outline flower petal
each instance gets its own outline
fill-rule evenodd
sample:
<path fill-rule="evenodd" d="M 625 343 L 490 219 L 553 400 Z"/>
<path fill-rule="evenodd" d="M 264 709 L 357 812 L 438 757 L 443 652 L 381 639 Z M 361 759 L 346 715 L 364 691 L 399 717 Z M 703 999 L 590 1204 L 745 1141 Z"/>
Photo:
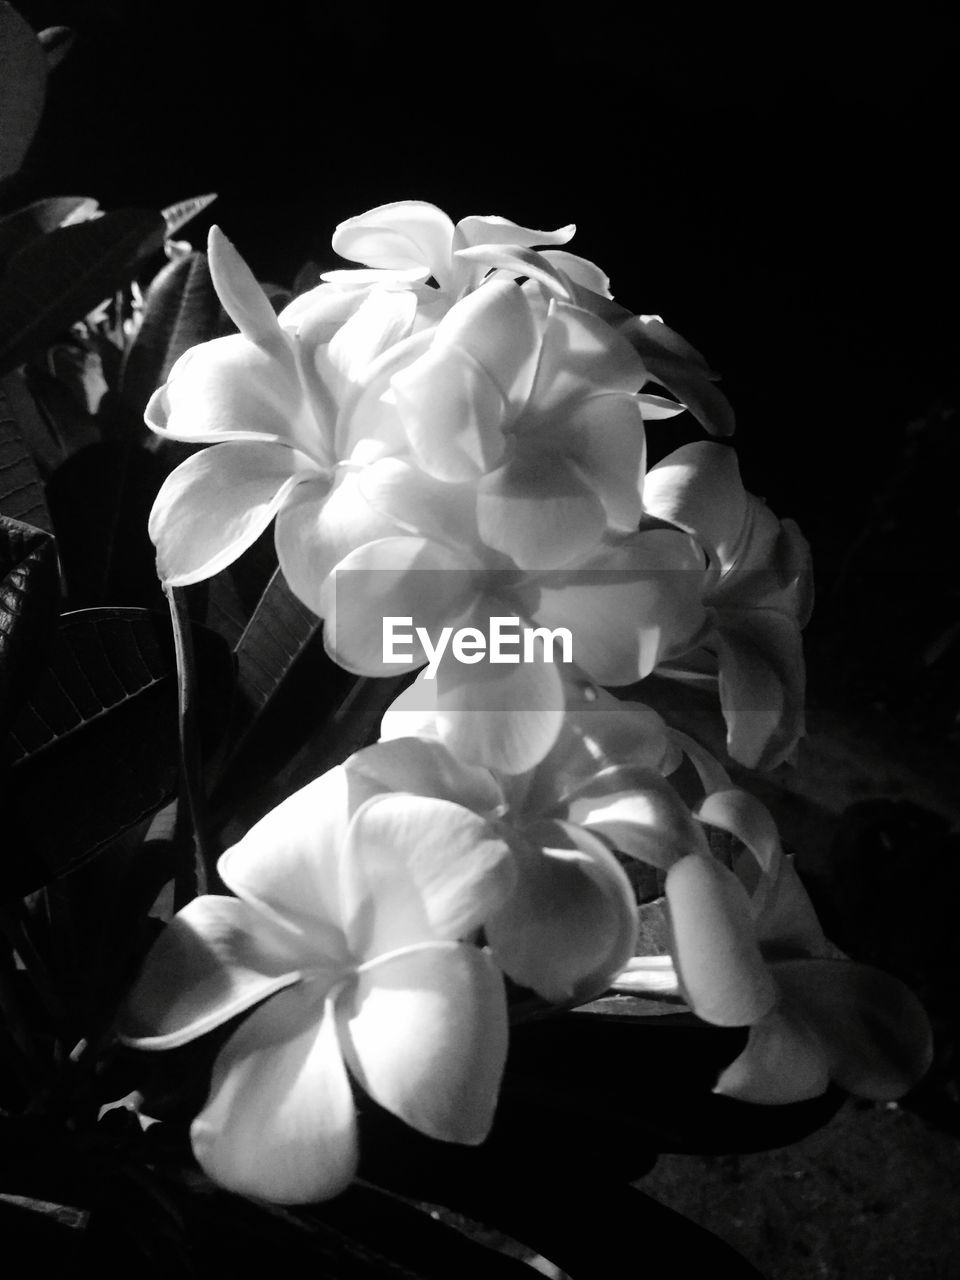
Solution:
<path fill-rule="evenodd" d="M 362 288 L 367 286 L 406 287 L 412 291 L 423 285 L 429 274 L 429 269 L 424 265 L 397 271 L 373 268 L 344 269 L 322 272 L 320 277 L 323 282 L 344 289 Z M 431 292 L 437 292 L 430 285 Z"/>
<path fill-rule="evenodd" d="M 496 280 L 489 283 L 458 301 L 437 325 L 433 341 L 438 350 L 461 349 L 473 357 L 498 388 L 513 412 L 518 410 L 529 391 L 540 342 L 540 334 L 527 296 L 513 282 Z"/>
<path fill-rule="evenodd" d="M 806 1020 L 795 1009 L 778 1007 L 750 1028 L 746 1048 L 721 1074 L 714 1089 L 716 1093 L 756 1104 L 782 1105 L 801 1101 L 822 1095 L 830 1083 L 829 1062 L 823 1045 Z"/>
<path fill-rule="evenodd" d="M 651 770 L 621 766 L 607 771 L 585 786 L 572 797 L 566 807 L 569 820 L 604 837 L 616 850 L 664 871 L 681 858 L 696 853 L 708 856 L 709 849 L 702 833 L 679 797 L 662 777 Z"/>
<path fill-rule="evenodd" d="M 302 484 L 290 497 L 277 516 L 275 542 L 280 566 L 292 591 L 311 611 L 320 616 L 322 584 L 336 566 L 357 548 L 367 543 L 402 533 L 400 526 L 364 499 L 363 471 L 338 468 L 332 489 L 313 484 Z"/>
<path fill-rule="evenodd" d="M 764 873 L 776 873 L 782 854 L 778 830 L 772 816 L 764 805 L 752 795 L 739 789 L 734 788 L 714 792 L 706 797 L 697 813 L 697 817 L 705 824 L 719 828 L 735 836 L 750 850 Z"/>
<path fill-rule="evenodd" d="M 419 465 L 429 474 L 452 483 L 475 479 L 497 465 L 504 452 L 503 425 L 506 407 L 504 396 L 495 382 L 479 362 L 464 349 L 434 347 L 390 380 L 397 409 Z"/>
<path fill-rule="evenodd" d="M 477 489 L 477 510 L 479 533 L 488 546 L 509 556 L 522 570 L 553 569 L 585 556 L 599 543 L 606 526 L 606 514 L 600 500 L 575 467 L 563 458 L 517 451 L 503 466 L 482 478 Z"/>
<path fill-rule="evenodd" d="M 551 231 L 538 230 L 522 227 L 502 217 L 495 215 L 480 216 L 474 215 L 460 220 L 455 227 L 455 248 L 477 245 L 499 244 L 529 247 L 566 244 L 576 234 L 576 224 L 569 224 Z"/>
<path fill-rule="evenodd" d="M 437 674 L 437 727 L 441 740 L 458 757 L 508 774 L 524 772 L 540 762 L 556 741 L 564 722 L 564 684 L 559 670 L 553 662 L 540 661 L 513 666 L 493 665 L 486 659 L 477 665 L 466 666 L 447 658 L 441 662 Z"/>
<path fill-rule="evenodd" d="M 705 545 L 715 563 L 722 569 L 730 568 L 747 520 L 749 496 L 742 485 L 736 453 L 731 447 L 701 440 L 681 447 L 650 469 L 644 479 L 643 506 L 649 514 L 679 527 L 690 533 Z"/>
<path fill-rule="evenodd" d="M 361 288 L 349 289 L 323 283 L 297 296 L 280 311 L 277 318 L 282 328 L 292 336 L 300 336 L 309 339 L 310 343 L 324 344 L 330 341 L 342 324 L 346 322 L 365 301 L 370 290 Z M 371 284 L 383 285 L 383 273 L 371 271 Z"/>
<path fill-rule="evenodd" d="M 217 294 L 226 312 L 246 339 L 266 351 L 282 349 L 285 342 L 278 320 L 267 296 L 244 260 L 217 225 L 210 227 L 208 238 L 207 253 L 211 278 Z"/>
<path fill-rule="evenodd" d="M 776 1001 L 776 988 L 754 940 L 754 929 L 747 895 L 732 873 L 712 858 L 695 855 L 677 861 L 667 873 L 665 890 L 674 942 L 674 960 L 687 1000 L 698 1017 L 720 1026 L 741 1026 L 755 1023 L 771 1010 Z"/>
<path fill-rule="evenodd" d="M 339 405 L 335 437 L 335 449 L 338 460 L 365 465 L 377 458 L 409 453 L 410 443 L 390 383 L 394 375 L 412 366 L 430 347 L 432 330 L 413 333 L 390 346 L 368 367 L 364 378 Z"/>
<path fill-rule="evenodd" d="M 566 712 L 561 733 L 555 745 L 533 775 L 523 781 L 524 812 L 555 816 L 567 816 L 559 808 L 600 776 L 624 766 L 654 770 L 663 775 L 671 772 L 680 764 L 680 756 L 661 717 L 650 708 L 638 703 L 619 701 L 604 690 L 568 683 Z"/>
<path fill-rule="evenodd" d="M 686 406 L 664 397 L 648 393 L 640 393 L 635 398 L 641 409 L 644 420 L 660 420 L 674 417 L 686 411 Z"/>
<path fill-rule="evenodd" d="M 319 613 L 325 620 L 324 641 L 328 653 L 340 666 L 363 675 L 398 675 L 406 664 L 411 670 L 427 661 L 422 643 L 413 628 L 425 628 L 434 644 L 438 644 L 441 629 L 458 621 L 476 594 L 475 571 L 463 558 L 427 538 L 391 537 L 366 544 L 343 559 L 324 582 L 319 599 Z M 410 636 L 410 663 L 385 661 L 385 618 L 402 619 L 410 617 L 410 625 L 395 624 L 397 644 L 401 634 Z"/>
<path fill-rule="evenodd" d="M 777 874 L 769 889 L 756 920 L 757 935 L 762 952 L 768 960 L 802 957 L 836 958 L 840 953 L 825 936 L 810 899 L 789 857 L 779 858 Z"/>
<path fill-rule="evenodd" d="M 794 620 L 774 609 L 725 609 L 717 611 L 717 634 L 711 641 L 719 658 L 719 684 L 721 704 L 728 731 L 727 744 L 731 757 L 748 767 L 770 769 L 790 757 L 804 731 L 804 667 L 800 634 Z"/>
<path fill-rule="evenodd" d="M 599 267 L 589 260 L 564 250 L 549 249 L 542 252 L 542 256 L 552 265 L 562 271 L 572 282 L 605 298 L 612 298 L 609 279 Z"/>
<path fill-rule="evenodd" d="M 217 443 L 233 440 L 274 442 L 291 445 L 295 443 L 295 428 L 307 414 L 293 356 L 286 360 L 274 357 L 237 334 L 196 345 L 183 354 L 172 367 L 167 382 L 152 395 L 145 412 L 146 425 L 164 437 L 189 443 Z"/>
<path fill-rule="evenodd" d="M 337 1038 L 335 1014 L 312 983 L 280 993 L 254 1012 L 225 1044 L 215 1063 L 209 1097 L 190 1129 L 195 1158 L 213 1180 L 229 1190 L 259 1199 L 282 1203 L 304 1203 L 330 1198 L 346 1188 L 355 1176 L 357 1164 L 356 1122 L 352 1095 Z"/>
<path fill-rule="evenodd" d="M 932 1060 L 932 1040 L 929 1022 L 920 1002 L 900 980 L 873 967 L 844 960 L 800 959 L 779 962 L 772 968 L 783 993 L 783 999 L 815 1029 L 827 1057 L 832 1078 L 847 1091 L 878 1101 L 897 1099 L 916 1085 L 928 1070 Z"/>
<path fill-rule="evenodd" d="M 643 363 L 629 343 L 618 331 L 594 314 L 567 303 L 552 301 L 549 307 L 532 398 L 542 411 L 555 407 L 570 399 L 601 391 L 633 393 L 640 390 L 647 376 Z"/>
<path fill-rule="evenodd" d="M 374 289 L 369 292 L 361 305 L 332 336 L 325 353 L 327 363 L 339 376 L 341 387 L 348 387 L 362 382 L 372 362 L 409 334 L 416 314 L 416 297 L 411 292 L 382 289 Z"/>
<path fill-rule="evenodd" d="M 457 282 L 461 288 L 472 287 L 475 291 L 488 270 L 507 273 L 514 278 L 523 277 L 536 281 L 547 289 L 551 295 L 563 301 L 573 301 L 573 289 L 564 274 L 549 262 L 537 251 L 521 247 L 495 244 L 480 244 L 455 251 L 455 263 L 465 269 Z M 507 282 L 497 279 L 494 283 L 501 284 Z"/>
<path fill-rule="evenodd" d="M 643 513 L 640 495 L 646 453 L 642 411 L 637 397 L 617 393 L 590 396 L 572 409 L 564 435 L 566 453 L 578 466 L 583 476 L 603 503 L 610 526 L 621 532 L 634 532 Z"/>
<path fill-rule="evenodd" d="M 484 814 L 498 807 L 504 799 L 501 790 L 489 771 L 481 767 L 462 763 L 438 742 L 409 738 L 402 742 L 379 742 L 354 754 L 344 766 L 359 795 L 359 785 L 370 787 L 369 796 L 382 792 L 407 792 L 457 804 L 476 813 Z M 421 677 L 415 683 L 425 689 L 435 689 L 435 681 L 426 681 Z"/>
<path fill-rule="evenodd" d="M 407 793 L 380 795 L 363 804 L 351 823 L 341 868 L 343 918 L 352 954 L 369 958 L 429 940 L 460 940 L 475 931 L 511 890 L 515 876 L 507 847 L 483 818 L 456 803 Z"/>
<path fill-rule="evenodd" d="M 238 558 L 264 531 L 298 484 L 313 477 L 301 455 L 281 445 L 236 442 L 215 445 L 187 458 L 165 480 L 154 502 L 147 529 L 157 548 L 157 569 L 162 580 L 169 585 L 183 586 L 209 578 Z"/>
<path fill-rule="evenodd" d="M 341 1040 L 352 1072 L 371 1098 L 418 1131 L 438 1140 L 475 1144 L 484 1141 L 492 1123 L 507 1050 L 507 1019 L 502 977 L 489 957 L 469 945 L 427 949 L 393 958 L 360 976 L 355 990 L 341 1002 Z"/>
<path fill-rule="evenodd" d="M 345 843 L 351 810 L 351 779 L 342 767 L 334 768 L 291 795 L 262 818 L 218 861 L 218 872 L 229 889 L 254 906 L 273 915 L 278 922 L 294 930 L 305 917 L 313 921 L 316 928 L 324 922 L 339 927 L 341 918 L 339 879 L 340 853 Z"/>
<path fill-rule="evenodd" d="M 357 473 L 359 490 L 366 502 L 402 527 L 403 532 L 454 545 L 473 546 L 477 540 L 475 513 L 475 489 L 473 485 L 447 483 L 437 479 L 402 459 L 386 456 L 364 467 Z"/>
<path fill-rule="evenodd" d="M 449 275 L 454 226 L 448 216 L 430 203 L 418 201 L 403 201 L 384 204 L 338 224 L 332 239 L 332 247 L 339 256 L 373 267 L 404 271 L 424 267 L 427 275 L 433 275 L 443 288 Z"/>
<path fill-rule="evenodd" d="M 701 602 L 702 560 L 687 535 L 667 530 L 653 530 L 601 549 L 579 565 L 542 583 L 535 621 L 551 627 L 566 626 L 572 631 L 574 661 L 599 684 L 627 685 L 649 674 L 660 660 L 687 646 L 703 625 L 704 614 Z"/>
<path fill-rule="evenodd" d="M 732 434 L 735 424 L 733 410 L 724 396 L 712 384 L 713 377 L 699 353 L 665 325 L 658 316 L 632 316 L 620 324 L 620 330 L 641 357 L 650 377 L 675 395 L 710 434 L 724 436 Z"/>
<path fill-rule="evenodd" d="M 140 1049 L 174 1048 L 208 1032 L 281 989 L 299 981 L 305 954 L 294 938 L 243 902 L 223 896 L 202 896 L 193 900 L 170 922 L 149 953 L 142 972 L 126 998 L 117 1023 L 121 1040 Z"/>
<path fill-rule="evenodd" d="M 708 795 L 715 791 L 733 787 L 731 779 L 721 764 L 696 740 L 677 730 L 671 728 L 670 733 L 675 744 L 687 757 L 697 773 L 702 789 Z"/>
<path fill-rule="evenodd" d="M 636 939 L 636 908 L 630 883 L 616 860 L 597 838 L 565 822 L 540 823 L 524 832 L 527 843 L 514 849 L 519 879 L 514 893 L 486 923 L 486 935 L 498 964 L 515 981 L 553 1002 L 586 1001 L 601 993 L 632 956 Z"/>

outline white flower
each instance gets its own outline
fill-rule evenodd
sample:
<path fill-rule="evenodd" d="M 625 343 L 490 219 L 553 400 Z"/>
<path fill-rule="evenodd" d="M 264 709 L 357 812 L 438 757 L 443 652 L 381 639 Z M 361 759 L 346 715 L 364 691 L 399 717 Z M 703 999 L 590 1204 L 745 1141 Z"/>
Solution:
<path fill-rule="evenodd" d="M 647 472 L 643 494 L 646 512 L 692 534 L 708 554 L 710 566 L 702 599 L 711 623 L 700 642 L 715 658 L 721 704 L 728 727 L 728 749 L 734 758 L 747 766 L 770 768 L 791 757 L 803 732 L 804 666 L 800 632 L 808 620 L 813 598 L 808 546 L 793 521 L 779 521 L 763 502 L 744 490 L 734 450 L 711 442 L 696 442 L 676 450 Z M 682 676 L 688 668 L 683 659 L 662 673 Z"/>
<path fill-rule="evenodd" d="M 420 201 L 402 201 L 382 205 L 340 223 L 332 239 L 333 248 L 341 257 L 364 264 L 367 269 L 325 272 L 323 280 L 342 286 L 361 287 L 384 282 L 416 289 L 422 306 L 433 319 L 439 318 L 445 309 L 480 285 L 491 270 L 502 270 L 515 277 L 523 276 L 563 283 L 568 290 L 580 286 L 609 299 L 609 282 L 601 270 L 587 260 L 555 248 L 537 250 L 534 246 L 559 246 L 567 243 L 576 231 L 572 224 L 549 232 L 525 228 L 499 216 L 468 216 L 454 225 L 451 219 L 434 205 Z"/>
<path fill-rule="evenodd" d="M 126 1043 L 148 1050 L 180 1046 L 250 1010 L 219 1052 L 206 1102 L 191 1129 L 194 1153 L 212 1179 L 243 1194 L 281 1202 L 304 1202 L 333 1196 L 353 1180 L 357 1159 L 355 1114 L 347 1070 L 377 1102 L 423 1133 L 448 1141 L 479 1143 L 490 1128 L 506 1051 L 507 1025 L 502 979 L 491 958 L 468 940 L 511 892 L 517 876 L 507 844 L 476 812 L 498 802 L 498 791 L 483 772 L 405 745 L 372 749 L 300 790 L 262 819 L 219 862 L 220 875 L 237 897 L 203 896 L 181 911 L 155 945 L 120 1017 L 120 1031 Z M 393 795 L 396 783 L 417 791 Z"/>
<path fill-rule="evenodd" d="M 264 293 L 230 243 L 214 228 L 210 234 L 209 261 L 218 296 L 241 333 L 195 346 L 177 361 L 166 384 L 152 396 L 145 415 L 148 425 L 163 436 L 186 443 L 212 445 L 190 457 L 170 474 L 157 496 L 148 523 L 163 581 L 182 586 L 214 575 L 245 551 L 278 514 L 276 541 L 281 564 L 295 578 L 319 574 L 359 542 L 397 530 L 393 523 L 368 507 L 354 489 L 354 476 L 338 449 L 337 424 L 378 363 L 411 330 L 416 300 L 403 292 L 375 289 L 363 296 L 330 290 L 291 320 L 285 312 L 276 317 Z M 309 503 L 315 522 L 310 566 L 298 559 L 297 531 L 288 529 L 291 507 Z"/>

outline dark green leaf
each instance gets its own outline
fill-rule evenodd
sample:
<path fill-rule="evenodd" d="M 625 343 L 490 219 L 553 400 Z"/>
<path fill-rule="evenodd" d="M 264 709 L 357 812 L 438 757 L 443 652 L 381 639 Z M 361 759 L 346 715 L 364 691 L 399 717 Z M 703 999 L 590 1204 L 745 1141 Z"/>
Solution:
<path fill-rule="evenodd" d="M 176 667 L 169 619 L 164 613 L 135 609 L 95 609 L 63 616 L 48 665 L 40 674 L 5 744 L 5 761 L 9 768 L 9 792 L 4 818 L 9 839 L 0 871 L 7 891 L 19 897 L 86 861 L 122 832 L 140 823 L 168 800 L 176 789 L 179 759 Z M 201 723 L 209 748 L 227 722 L 234 664 L 223 640 L 202 628 L 195 628 L 194 641 L 199 676 Z"/>
<path fill-rule="evenodd" d="M 158 213 L 128 208 L 107 214 L 101 218 L 60 228 L 21 248 L 10 260 L 0 282 L 0 372 L 15 366 L 31 353 L 56 339 L 71 324 L 81 319 L 109 295 L 129 283 L 142 259 L 162 247 L 165 223 Z"/>
<path fill-rule="evenodd" d="M 63 196 L 44 199 L 24 207 L 0 219 L 0 267 L 4 267 L 13 254 L 27 244 L 58 228 L 69 218 L 73 221 L 82 221 L 98 208 L 97 201 L 89 197 Z"/>
<path fill-rule="evenodd" d="M 0 180 L 18 172 L 35 132 L 42 114 L 46 84 L 46 56 L 32 28 L 8 2 L 0 4 Z"/>
<path fill-rule="evenodd" d="M 59 546 L 70 608 L 76 609 L 120 602 L 147 607 L 159 606 L 163 600 L 155 568 L 155 552 L 147 532 L 147 518 L 154 497 L 164 477 L 167 461 L 138 446 L 123 446 L 111 441 L 86 446 L 67 459 L 47 482 L 47 498 Z"/>
<path fill-rule="evenodd" d="M 122 365 L 120 377 L 120 398 L 123 405 L 139 419 L 152 392 L 165 381 L 175 361 L 191 347 L 216 336 L 219 328 L 220 304 L 213 286 L 205 255 L 196 251 L 164 267 L 150 285 L 145 297 L 142 323 Z"/>
<path fill-rule="evenodd" d="M 0 514 L 50 532 L 52 525 L 44 496 L 44 487 L 31 452 L 24 439 L 20 424 L 24 411 L 24 406 L 15 404 L 18 389 L 5 381 L 0 384 Z"/>
<path fill-rule="evenodd" d="M 216 193 L 211 193 L 190 198 L 162 209 L 161 213 L 166 225 L 166 237 L 172 237 L 185 225 L 205 209 L 217 199 Z"/>
<path fill-rule="evenodd" d="M 53 539 L 41 531 L 28 525 L 0 516 L 0 734 L 5 734 L 29 690 L 44 656 L 48 640 L 54 629 L 59 611 L 60 587 L 56 548 Z"/>

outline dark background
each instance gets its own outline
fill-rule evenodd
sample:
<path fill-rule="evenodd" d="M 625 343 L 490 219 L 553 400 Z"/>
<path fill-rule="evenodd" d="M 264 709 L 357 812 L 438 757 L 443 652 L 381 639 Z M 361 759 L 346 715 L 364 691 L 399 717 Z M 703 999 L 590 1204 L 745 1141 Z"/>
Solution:
<path fill-rule="evenodd" d="M 220 193 L 213 214 L 263 278 L 288 284 L 305 257 L 331 267 L 330 234 L 338 220 L 400 197 L 431 200 L 456 217 L 493 211 L 530 226 L 579 225 L 573 248 L 606 268 L 618 299 L 635 311 L 658 313 L 705 352 L 738 413 L 737 444 L 747 485 L 803 525 L 815 549 L 820 605 L 809 639 L 815 698 L 853 697 L 933 731 L 954 735 L 960 698 L 957 573 L 957 377 L 960 330 L 956 309 L 957 37 L 949 13 L 911 5 L 852 16 L 840 7 L 634 5 L 598 0 L 573 13 L 556 5 L 310 4 L 151 6 L 114 0 L 22 3 L 19 9 L 37 27 L 63 22 L 77 32 L 76 45 L 53 77 L 41 133 L 18 185 L 24 199 L 54 193 L 94 195 L 106 208 L 135 204 L 157 207 L 207 190 Z M 660 453 L 695 432 L 679 425 L 651 433 Z"/>

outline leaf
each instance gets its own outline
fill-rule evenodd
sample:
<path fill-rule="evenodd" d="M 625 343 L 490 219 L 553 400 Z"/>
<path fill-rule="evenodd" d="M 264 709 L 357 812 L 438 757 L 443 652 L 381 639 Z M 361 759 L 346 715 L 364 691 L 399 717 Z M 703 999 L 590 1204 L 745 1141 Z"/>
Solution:
<path fill-rule="evenodd" d="M 45 653 L 47 642 L 55 627 L 59 611 L 60 587 L 55 541 L 43 532 L 26 524 L 0 516 L 0 735 L 4 735 L 28 692 Z"/>
<path fill-rule="evenodd" d="M 123 405 L 140 418 L 153 391 L 165 382 L 175 361 L 191 347 L 215 337 L 219 328 L 220 304 L 213 286 L 205 254 L 194 252 L 164 267 L 151 283 L 145 296 L 142 324 L 123 361 L 120 376 L 120 398 Z"/>
<path fill-rule="evenodd" d="M 48 480 L 47 499 L 58 542 L 70 609 L 118 603 L 157 608 L 163 599 L 155 567 L 155 551 L 147 531 L 147 519 L 151 505 L 171 460 L 152 454 L 138 445 L 123 446 L 110 440 L 88 445 L 69 457 Z"/>
<path fill-rule="evenodd" d="M 44 487 L 31 453 L 24 440 L 19 420 L 24 411 L 22 405 L 15 406 L 13 401 L 16 390 L 4 381 L 0 386 L 0 514 L 51 533 L 53 528 L 44 495 Z"/>
<path fill-rule="evenodd" d="M 334 736 L 337 745 L 346 740 L 343 731 L 327 720 L 355 684 L 356 678 L 335 665 L 323 651 L 321 621 L 294 596 L 278 568 L 273 574 L 235 648 L 238 665 L 235 711 L 228 737 L 230 746 L 210 805 L 219 817 L 229 821 L 238 805 L 247 804 L 266 783 L 274 781 L 301 747 L 326 724 L 325 734 Z M 392 682 L 377 682 L 392 688 Z"/>
<path fill-rule="evenodd" d="M 16 173 L 20 168 L 38 126 L 43 108 L 46 86 L 46 56 L 32 28 L 8 2 L 0 5 L 0 180 Z"/>
<path fill-rule="evenodd" d="M 67 220 L 82 221 L 99 207 L 97 201 L 91 197 L 71 196 L 59 196 L 36 201 L 0 219 L 0 267 L 4 266 L 15 252 L 34 240 L 62 226 Z"/>
<path fill-rule="evenodd" d="M 244 631 L 236 647 L 238 663 L 238 688 L 249 720 L 254 719 L 264 708 L 305 650 L 318 634 L 322 622 L 291 591 L 279 567 L 271 578 L 250 621 Z"/>
<path fill-rule="evenodd" d="M 169 799 L 177 787 L 179 757 L 176 666 L 169 618 L 161 612 L 136 609 L 93 609 L 63 616 L 47 663 L 4 745 L 2 762 L 9 766 L 8 793 L 4 813 L 6 848 L 0 876 L 7 892 L 20 897 L 88 860 L 120 834 L 149 817 Z M 194 628 L 194 643 L 199 674 L 201 723 L 209 749 L 226 724 L 233 679 L 233 661 L 223 641 L 203 628 Z"/>
<path fill-rule="evenodd" d="M 278 565 L 272 529 L 267 529 L 242 557 L 207 581 L 189 588 L 191 617 L 215 630 L 235 649 Z M 160 441 L 164 451 L 172 446 L 173 442 Z"/>
<path fill-rule="evenodd" d="M 214 202 L 217 198 L 217 193 L 210 193 L 197 197 L 193 197 L 166 207 L 160 212 L 166 224 L 166 237 L 172 237 L 185 225 Z"/>
<path fill-rule="evenodd" d="M 107 297 L 128 283 L 143 258 L 163 247 L 164 220 L 158 213 L 126 208 L 76 225 L 61 227 L 21 248 L 11 259 L 0 281 L 0 373 L 18 365 L 32 352 L 55 340 L 71 324 L 81 319 Z"/>
<path fill-rule="evenodd" d="M 7 409 L 16 422 L 20 437 L 31 456 L 41 479 L 49 477 L 70 453 L 69 449 L 45 400 L 43 392 L 50 386 L 55 386 L 61 393 L 65 389 L 49 375 L 39 374 L 32 370 L 15 370 L 0 379 L 0 396 L 5 397 Z"/>

